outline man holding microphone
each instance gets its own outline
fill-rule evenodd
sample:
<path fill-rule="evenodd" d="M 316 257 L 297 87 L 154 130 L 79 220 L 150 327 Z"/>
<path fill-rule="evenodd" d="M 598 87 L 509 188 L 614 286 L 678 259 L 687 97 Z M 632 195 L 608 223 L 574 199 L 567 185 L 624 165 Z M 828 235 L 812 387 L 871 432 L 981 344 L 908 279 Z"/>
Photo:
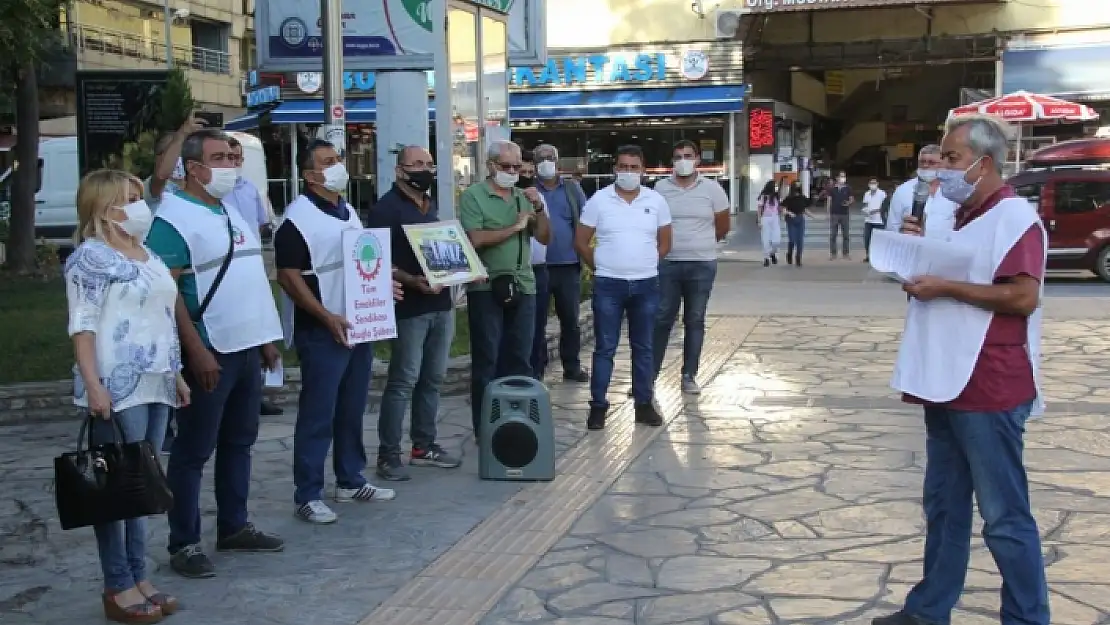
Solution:
<path fill-rule="evenodd" d="M 969 559 L 974 495 L 984 522 L 983 536 L 1002 578 L 1001 625 L 1049 625 L 1047 584 L 1038 528 L 1031 511 L 1026 471 L 1023 462 L 1023 437 L 1027 418 L 1044 410 L 1038 380 L 1044 268 L 1047 252 L 1047 238 L 1037 212 L 1002 181 L 1002 166 L 1008 150 L 1009 127 L 997 117 L 965 116 L 950 119 L 940 150 L 942 168 L 937 170 L 937 185 L 944 198 L 958 205 L 950 242 L 973 251 L 965 282 L 925 275 L 903 286 L 911 298 L 892 383 L 906 402 L 923 406 L 926 435 L 926 464 L 923 491 L 926 531 L 922 580 L 912 588 L 901 611 L 872 620 L 873 625 L 946 625 L 963 589 Z M 901 225 L 901 232 L 922 237 L 934 226 L 907 215 Z"/>

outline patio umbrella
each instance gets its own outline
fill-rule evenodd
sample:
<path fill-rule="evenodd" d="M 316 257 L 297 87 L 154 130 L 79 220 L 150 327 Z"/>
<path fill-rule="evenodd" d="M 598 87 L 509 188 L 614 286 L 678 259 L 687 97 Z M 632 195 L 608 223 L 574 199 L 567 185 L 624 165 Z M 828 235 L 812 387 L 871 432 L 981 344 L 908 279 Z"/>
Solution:
<path fill-rule="evenodd" d="M 1016 153 L 1017 163 L 1020 167 L 1021 154 L 1022 124 L 1040 125 L 1058 123 L 1091 121 L 1099 117 L 1098 113 L 1091 107 L 1059 98 L 1022 91 L 1017 91 L 1012 93 L 961 106 L 950 110 L 948 118 L 974 114 L 985 114 L 997 116 L 1018 126 L 1017 148 Z"/>

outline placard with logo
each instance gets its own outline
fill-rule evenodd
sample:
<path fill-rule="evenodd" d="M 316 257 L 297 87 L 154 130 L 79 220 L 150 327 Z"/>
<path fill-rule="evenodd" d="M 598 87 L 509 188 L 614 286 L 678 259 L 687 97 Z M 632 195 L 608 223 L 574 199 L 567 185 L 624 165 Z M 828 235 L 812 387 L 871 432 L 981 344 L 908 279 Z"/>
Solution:
<path fill-rule="evenodd" d="M 457 219 L 430 223 L 407 225 L 402 227 L 428 282 L 432 286 L 452 286 L 470 283 L 487 278 L 488 273 Z"/>
<path fill-rule="evenodd" d="M 344 230 L 342 241 L 344 263 L 345 315 L 351 327 L 348 333 L 348 340 L 351 345 L 362 343 L 397 338 L 397 327 L 392 287 L 392 264 L 389 229 Z"/>

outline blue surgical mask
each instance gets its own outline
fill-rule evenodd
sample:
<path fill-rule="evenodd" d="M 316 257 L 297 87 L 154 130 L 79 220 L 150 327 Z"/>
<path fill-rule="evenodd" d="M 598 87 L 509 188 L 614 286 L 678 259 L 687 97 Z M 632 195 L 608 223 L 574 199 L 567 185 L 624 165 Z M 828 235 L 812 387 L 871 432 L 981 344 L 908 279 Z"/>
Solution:
<path fill-rule="evenodd" d="M 937 177 L 939 181 L 941 194 L 947 199 L 961 205 L 967 201 L 974 193 L 979 182 L 982 178 L 982 175 L 973 183 L 967 181 L 966 177 L 969 171 L 981 162 L 982 156 L 965 170 L 941 169 L 937 171 Z"/>
<path fill-rule="evenodd" d="M 937 177 L 937 171 L 929 169 L 919 169 L 917 173 L 917 177 L 921 180 L 926 182 L 930 182 L 934 181 Z"/>

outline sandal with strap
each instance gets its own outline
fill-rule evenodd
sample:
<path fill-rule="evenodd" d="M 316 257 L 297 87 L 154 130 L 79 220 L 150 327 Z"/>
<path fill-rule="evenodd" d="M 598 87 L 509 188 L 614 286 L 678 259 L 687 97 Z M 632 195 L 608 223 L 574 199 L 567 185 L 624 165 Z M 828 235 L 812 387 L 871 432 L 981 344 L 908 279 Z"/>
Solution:
<path fill-rule="evenodd" d="M 178 599 L 171 595 L 161 592 L 157 592 L 147 597 L 147 600 L 152 604 L 160 608 L 164 616 L 169 616 L 174 614 L 179 611 L 180 607 Z"/>
<path fill-rule="evenodd" d="M 102 598 L 105 618 L 111 621 L 128 625 L 144 625 L 162 622 L 164 615 L 161 608 L 148 600 L 138 604 L 127 606 L 121 606 L 115 600 L 116 594 L 105 593 Z"/>

